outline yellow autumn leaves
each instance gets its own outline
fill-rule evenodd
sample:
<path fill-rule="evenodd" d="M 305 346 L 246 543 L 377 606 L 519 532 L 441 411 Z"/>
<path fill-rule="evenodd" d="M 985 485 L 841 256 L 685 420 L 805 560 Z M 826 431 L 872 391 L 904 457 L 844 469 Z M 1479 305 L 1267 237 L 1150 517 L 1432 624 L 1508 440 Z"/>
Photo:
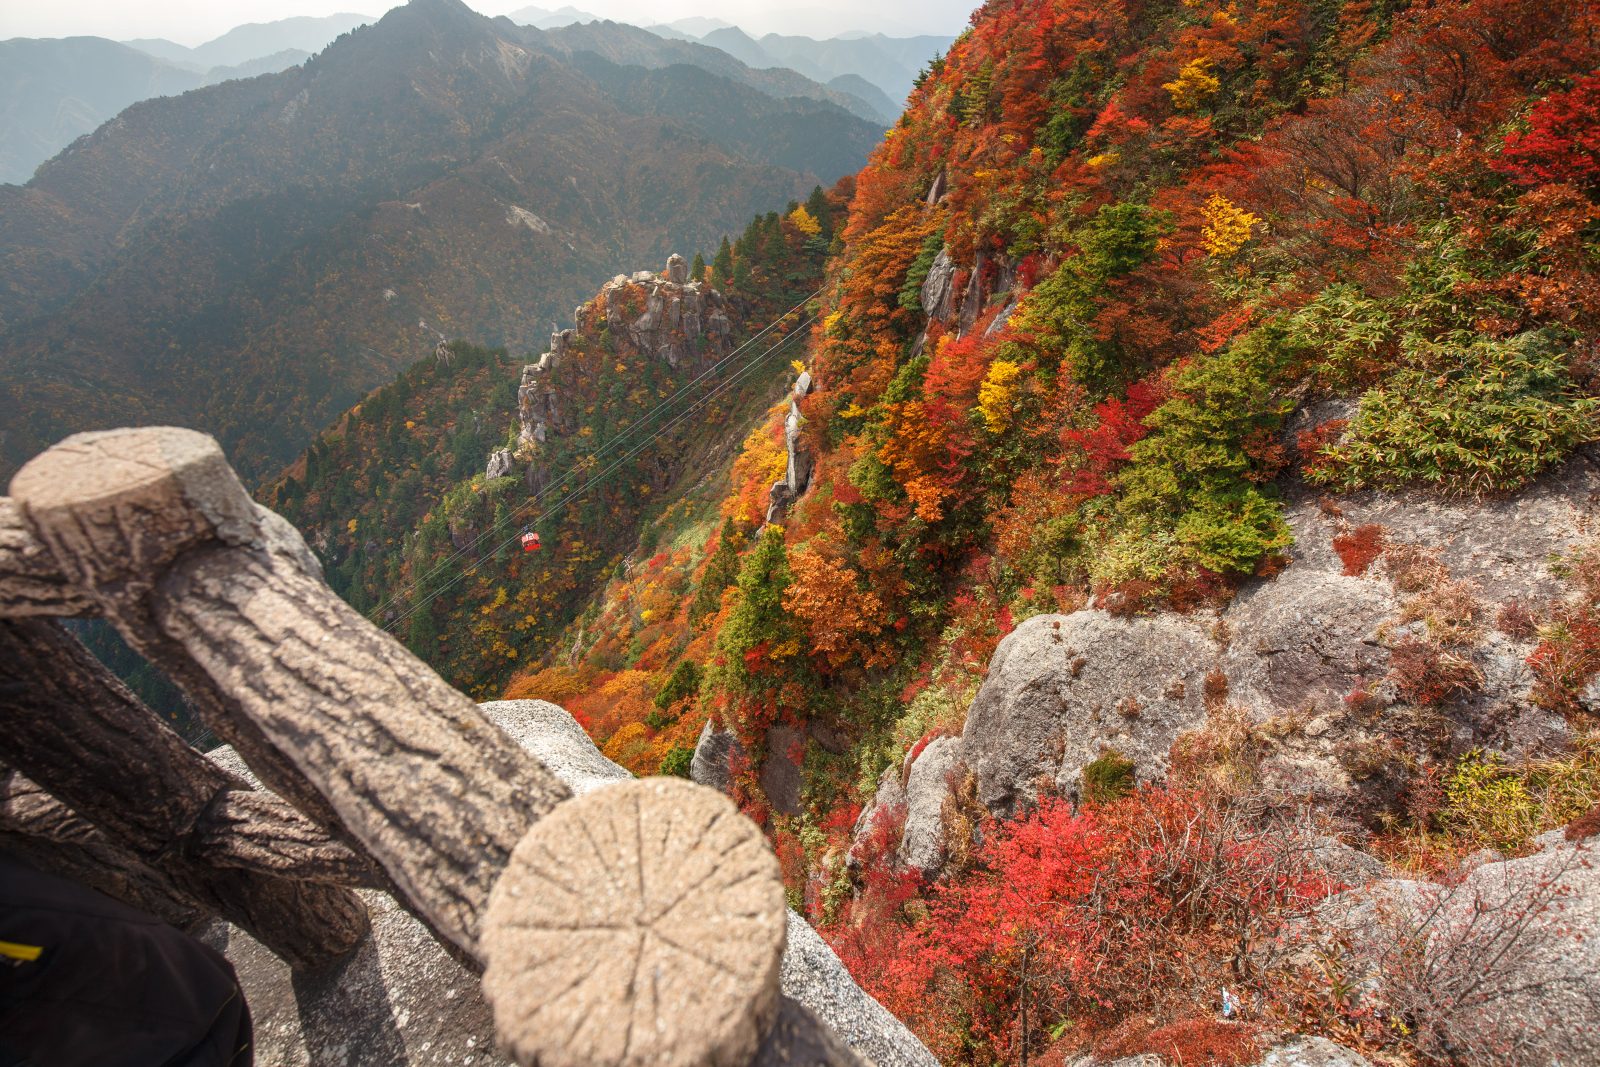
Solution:
<path fill-rule="evenodd" d="M 1204 208 L 1201 238 L 1202 247 L 1208 255 L 1219 258 L 1227 258 L 1238 252 L 1251 238 L 1253 226 L 1261 221 L 1259 217 L 1239 207 L 1220 194 L 1213 194 L 1207 201 Z"/>
<path fill-rule="evenodd" d="M 1013 404 L 1021 368 L 1019 364 L 1005 360 L 996 360 L 991 366 L 979 386 L 978 397 L 979 412 L 988 430 L 993 433 L 1002 433 L 1011 424 Z"/>

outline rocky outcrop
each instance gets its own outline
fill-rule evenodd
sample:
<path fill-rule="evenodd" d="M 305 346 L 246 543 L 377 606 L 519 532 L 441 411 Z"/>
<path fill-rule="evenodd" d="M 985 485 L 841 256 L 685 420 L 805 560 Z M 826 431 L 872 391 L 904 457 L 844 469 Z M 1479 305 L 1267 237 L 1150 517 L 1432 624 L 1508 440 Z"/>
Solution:
<path fill-rule="evenodd" d="M 786 815 L 798 815 L 801 810 L 801 796 L 804 783 L 802 769 L 806 744 L 805 736 L 791 727 L 779 725 L 767 730 L 765 741 L 765 754 L 759 773 L 759 780 L 762 790 L 773 810 Z"/>
<path fill-rule="evenodd" d="M 1600 490 L 1600 463 L 1591 447 L 1519 493 L 1478 502 L 1446 500 L 1419 493 L 1358 493 L 1331 501 L 1306 491 L 1292 493 L 1285 512 L 1295 539 L 1288 567 L 1275 578 L 1248 580 L 1222 611 L 1118 617 L 1096 609 L 1029 619 L 1001 642 L 963 729 L 963 759 L 975 776 L 979 800 L 995 815 L 1012 815 L 1046 788 L 1074 795 L 1083 766 L 1108 749 L 1133 761 L 1142 780 L 1163 775 L 1173 738 L 1208 721 L 1208 699 L 1260 725 L 1273 719 L 1275 740 L 1261 767 L 1267 785 L 1326 802 L 1358 817 L 1398 802 L 1399 785 L 1374 767 L 1385 760 L 1450 759 L 1477 747 L 1515 759 L 1560 750 L 1568 735 L 1563 719 L 1533 702 L 1532 638 L 1499 632 L 1495 619 L 1511 602 L 1539 605 L 1569 592 L 1550 562 L 1592 538 Z M 1410 643 L 1435 640 L 1438 625 L 1456 630 L 1444 642 L 1482 681 L 1441 708 L 1419 710 L 1407 703 L 1394 674 L 1393 651 Z M 1370 562 L 1341 555 L 1357 532 L 1373 538 L 1388 551 Z M 1600 681 L 1582 696 L 1600 709 Z M 893 803 L 905 804 L 905 780 L 896 780 Z"/>
<path fill-rule="evenodd" d="M 1249 1067 L 1368 1067 L 1369 1061 L 1354 1051 L 1322 1037 L 1294 1037 L 1268 1050 L 1257 1063 Z"/>
<path fill-rule="evenodd" d="M 556 386 L 557 370 L 566 362 L 574 346 L 596 341 L 604 332 L 613 345 L 622 346 L 645 358 L 663 360 L 673 368 L 723 357 L 728 351 L 733 328 L 722 295 L 699 280 L 691 280 L 682 255 L 671 255 L 662 274 L 646 271 L 614 276 L 593 299 L 574 310 L 575 328 L 553 331 L 550 350 L 523 368 L 518 393 L 518 438 L 513 458 L 529 462 L 551 434 L 568 434 L 577 429 L 575 419 Z M 539 488 L 540 477 L 535 464 L 529 468 L 529 488 Z"/>
<path fill-rule="evenodd" d="M 1392 879 L 1334 898 L 1320 909 L 1321 936 L 1343 947 L 1348 976 L 1358 981 L 1369 998 L 1413 1008 L 1429 1029 L 1416 1035 L 1419 1045 L 1437 1051 L 1472 1049 L 1484 1057 L 1481 1061 L 1544 1065 L 1600 1062 L 1600 863 L 1600 851 L 1587 842 L 1567 842 L 1559 832 L 1543 837 L 1544 850 L 1519 859 L 1477 863 L 1451 886 Z"/>
<path fill-rule="evenodd" d="M 510 1063 L 494 1049 L 494 1026 L 476 976 L 451 957 L 425 927 L 382 892 L 361 892 L 371 914 L 373 934 L 352 956 L 317 976 L 292 975 L 279 959 L 234 927 L 214 922 L 200 936 L 229 957 L 238 973 L 256 1024 L 256 1062 L 277 1067 L 316 1067 L 335 1063 L 351 1067 L 413 1067 L 469 1064 L 491 1067 Z M 936 1067 L 936 1061 L 910 1031 L 857 986 L 836 956 L 802 918 L 790 912 L 781 975 L 781 992 L 824 1020 L 850 1047 L 879 1067 Z M 480 705 L 492 721 L 535 755 L 578 795 L 632 778 L 627 771 L 603 756 L 567 712 L 545 701 L 506 701 Z M 210 752 L 211 758 L 253 782 L 243 762 L 228 748 Z"/>
<path fill-rule="evenodd" d="M 807 1006 L 820 1018 L 824 1019 L 857 1053 L 876 1067 L 937 1067 L 937 1060 L 898 1019 L 856 985 L 840 960 L 810 925 L 791 911 L 789 918 L 788 937 L 779 978 L 785 995 Z"/>
<path fill-rule="evenodd" d="M 734 733 L 728 730 L 715 728 L 709 719 L 701 731 L 691 760 L 690 775 L 692 781 L 726 793 L 731 787 L 735 760 L 743 761 L 747 759 L 743 747 Z"/>
<path fill-rule="evenodd" d="M 1042 784 L 1076 796 L 1082 768 L 1110 749 L 1133 761 L 1143 777 L 1162 774 L 1173 738 L 1204 721 L 1203 680 L 1215 661 L 1216 645 L 1198 620 L 1174 615 L 1121 619 L 1099 610 L 1085 610 L 1068 615 L 1040 615 L 1027 620 L 1001 641 L 990 663 L 988 675 L 970 709 L 962 735 L 965 760 L 975 776 L 979 800 L 995 815 L 1010 816 L 1036 797 Z"/>
<path fill-rule="evenodd" d="M 1388 668 L 1389 654 L 1379 629 L 1397 615 L 1400 605 L 1388 583 L 1376 578 L 1348 577 L 1341 573 L 1312 566 L 1292 566 L 1275 580 L 1257 583 L 1241 591 L 1222 616 L 1231 640 L 1222 660 L 1231 698 L 1261 708 L 1315 708 L 1326 710 L 1363 683 L 1382 679 Z"/>
<path fill-rule="evenodd" d="M 1353 1051 L 1324 1038 L 1298 1035 L 1282 1039 L 1247 1067 L 1369 1067 L 1369 1061 Z M 1090 1057 L 1073 1063 L 1071 1067 L 1184 1067 L 1179 1063 L 1171 1063 L 1162 1056 L 1151 1052 L 1107 1061 Z"/>
<path fill-rule="evenodd" d="M 514 463 L 512 450 L 503 448 L 492 451 L 486 464 L 485 475 L 485 480 L 492 480 L 511 475 L 514 470 Z"/>
<path fill-rule="evenodd" d="M 634 349 L 647 358 L 663 359 L 673 368 L 704 357 L 719 358 L 726 353 L 732 327 L 722 295 L 699 280 L 690 280 L 681 256 L 673 254 L 663 275 L 641 270 L 630 277 L 619 275 L 602 288 L 596 299 L 578 309 L 578 329 L 586 338 L 603 323 L 614 336 L 624 335 Z"/>
<path fill-rule="evenodd" d="M 790 393 L 789 406 L 785 419 L 786 468 L 783 479 L 773 485 L 769 492 L 769 503 L 765 517 L 767 523 L 781 522 L 788 508 L 809 486 L 813 465 L 813 457 L 802 436 L 802 426 L 804 419 L 798 403 L 814 390 L 814 382 L 809 372 L 801 371 Z"/>
<path fill-rule="evenodd" d="M 898 857 L 901 864 L 922 871 L 925 876 L 932 876 L 944 865 L 947 849 L 944 816 L 946 801 L 952 795 L 954 777 L 965 773 L 962 740 L 954 737 L 939 737 L 928 743 L 909 767 L 904 788 L 905 804 L 905 821 Z"/>
<path fill-rule="evenodd" d="M 920 294 L 922 310 L 929 319 L 943 321 L 949 318 L 953 310 L 955 265 L 947 248 L 942 248 L 935 258 L 924 281 Z"/>

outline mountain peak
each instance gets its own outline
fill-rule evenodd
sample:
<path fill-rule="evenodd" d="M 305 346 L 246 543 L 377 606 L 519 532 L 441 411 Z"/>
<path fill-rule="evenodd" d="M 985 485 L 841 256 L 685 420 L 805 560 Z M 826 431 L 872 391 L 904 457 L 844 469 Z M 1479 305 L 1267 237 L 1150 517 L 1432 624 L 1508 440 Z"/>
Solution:
<path fill-rule="evenodd" d="M 402 24 L 413 23 L 423 23 L 438 28 L 483 24 L 487 25 L 489 20 L 472 9 L 460 0 L 411 0 L 406 4 L 391 10 L 380 21 L 380 25 L 393 22 Z"/>

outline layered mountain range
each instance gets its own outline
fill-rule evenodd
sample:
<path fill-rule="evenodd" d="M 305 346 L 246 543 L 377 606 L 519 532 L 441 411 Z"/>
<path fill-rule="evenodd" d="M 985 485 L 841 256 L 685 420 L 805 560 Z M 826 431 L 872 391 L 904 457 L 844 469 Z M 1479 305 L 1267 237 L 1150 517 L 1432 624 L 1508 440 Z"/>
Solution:
<path fill-rule="evenodd" d="M 658 262 L 673 250 L 708 248 L 756 214 L 858 168 L 881 129 L 828 101 L 774 96 L 697 67 L 659 61 L 648 67 L 615 63 L 578 43 L 476 14 L 456 0 L 418 0 L 342 38 L 301 68 L 137 104 L 41 168 L 28 186 L 0 186 L 0 464 L 5 469 L 70 430 L 128 422 L 178 422 L 215 432 L 248 478 L 276 468 L 351 402 L 450 338 L 529 348 L 621 262 Z M 636 31 L 591 26 L 585 40 L 596 49 Z"/>

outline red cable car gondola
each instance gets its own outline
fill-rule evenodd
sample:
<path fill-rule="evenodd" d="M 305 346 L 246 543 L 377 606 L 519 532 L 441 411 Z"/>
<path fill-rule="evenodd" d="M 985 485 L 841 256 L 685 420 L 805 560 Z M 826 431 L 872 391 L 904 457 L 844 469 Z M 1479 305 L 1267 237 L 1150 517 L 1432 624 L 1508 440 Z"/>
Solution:
<path fill-rule="evenodd" d="M 526 528 L 522 531 L 521 538 L 521 544 L 523 552 L 532 552 L 541 549 L 542 545 L 538 533 Z"/>

